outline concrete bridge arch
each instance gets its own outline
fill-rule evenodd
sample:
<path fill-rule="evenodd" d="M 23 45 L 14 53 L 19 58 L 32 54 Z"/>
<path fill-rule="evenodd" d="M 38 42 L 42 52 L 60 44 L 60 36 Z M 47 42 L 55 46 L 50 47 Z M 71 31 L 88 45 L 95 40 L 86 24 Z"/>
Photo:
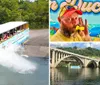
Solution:
<path fill-rule="evenodd" d="M 50 48 L 50 66 L 53 67 L 57 67 L 60 63 L 60 62 L 64 60 L 64 59 L 71 58 L 75 59 L 80 65 L 82 67 L 98 67 L 100 64 L 100 62 L 99 61 L 86 56 L 81 55 L 70 52 L 59 49 L 54 48 Z"/>
<path fill-rule="evenodd" d="M 90 67 L 95 68 L 99 66 L 98 63 L 97 63 L 93 60 L 92 60 L 88 63 L 87 67 Z"/>
<path fill-rule="evenodd" d="M 60 59 L 55 65 L 55 67 L 59 66 L 60 63 L 64 60 L 68 58 L 72 58 L 78 62 L 81 67 L 85 66 L 83 65 L 85 64 L 81 61 L 82 60 L 77 57 L 72 55 L 68 55 L 70 56 L 65 56 Z"/>

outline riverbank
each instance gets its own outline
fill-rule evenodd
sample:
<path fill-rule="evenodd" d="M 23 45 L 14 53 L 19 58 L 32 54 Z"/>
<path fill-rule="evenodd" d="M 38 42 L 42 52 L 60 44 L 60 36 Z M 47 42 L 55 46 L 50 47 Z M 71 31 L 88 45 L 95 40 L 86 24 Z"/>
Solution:
<path fill-rule="evenodd" d="M 30 30 L 30 37 L 28 41 L 24 44 L 25 48 L 25 50 L 24 54 L 27 54 L 28 56 L 37 57 L 48 57 L 49 55 L 49 31 L 48 33 L 49 29 L 42 29 L 40 30 Z"/>

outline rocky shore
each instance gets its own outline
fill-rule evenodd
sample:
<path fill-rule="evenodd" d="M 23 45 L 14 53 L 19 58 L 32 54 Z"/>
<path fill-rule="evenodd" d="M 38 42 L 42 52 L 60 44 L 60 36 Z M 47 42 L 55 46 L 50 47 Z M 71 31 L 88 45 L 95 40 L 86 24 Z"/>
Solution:
<path fill-rule="evenodd" d="M 25 50 L 24 54 L 27 54 L 28 56 L 35 57 L 48 57 L 49 55 L 49 30 L 47 29 L 43 29 L 39 30 L 30 30 L 30 37 L 28 41 L 24 44 Z"/>

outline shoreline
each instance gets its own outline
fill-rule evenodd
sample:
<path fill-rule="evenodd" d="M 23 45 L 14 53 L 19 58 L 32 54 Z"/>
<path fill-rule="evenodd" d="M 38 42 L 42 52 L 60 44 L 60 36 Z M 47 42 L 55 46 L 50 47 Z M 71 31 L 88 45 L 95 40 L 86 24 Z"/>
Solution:
<path fill-rule="evenodd" d="M 35 30 L 30 30 L 30 34 L 29 32 L 30 36 L 30 37 L 28 41 L 24 43 L 25 52 L 23 53 L 25 54 L 32 57 L 43 57 L 41 58 L 49 57 L 49 34 L 48 33 L 49 29 L 42 29 L 38 30 L 39 29 Z"/>

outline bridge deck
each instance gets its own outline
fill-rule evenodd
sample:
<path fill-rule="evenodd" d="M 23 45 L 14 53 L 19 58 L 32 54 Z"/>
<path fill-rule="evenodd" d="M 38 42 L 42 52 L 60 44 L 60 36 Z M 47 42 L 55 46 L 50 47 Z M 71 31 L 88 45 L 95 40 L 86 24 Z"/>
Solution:
<path fill-rule="evenodd" d="M 63 52 L 69 54 L 83 58 L 90 60 L 92 60 L 98 62 L 99 62 L 99 60 L 92 58 L 91 59 L 88 55 L 88 57 L 83 55 L 78 54 L 66 51 L 60 49 L 54 48 L 50 48 L 50 49 Z"/>

